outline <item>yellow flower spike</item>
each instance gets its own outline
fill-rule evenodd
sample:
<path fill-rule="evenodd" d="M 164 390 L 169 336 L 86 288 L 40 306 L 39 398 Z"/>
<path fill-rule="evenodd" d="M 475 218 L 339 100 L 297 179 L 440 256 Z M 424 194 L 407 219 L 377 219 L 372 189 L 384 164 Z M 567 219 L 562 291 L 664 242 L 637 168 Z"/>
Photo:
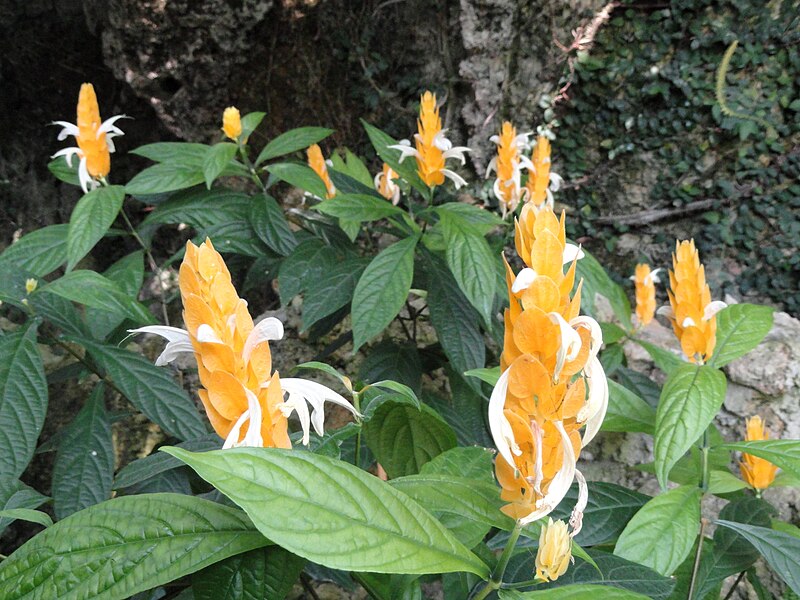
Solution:
<path fill-rule="evenodd" d="M 113 137 L 124 135 L 122 131 L 113 124 L 126 115 L 116 115 L 101 123 L 99 107 L 94 88 L 91 83 L 84 83 L 81 87 L 78 100 L 76 125 L 62 120 L 53 122 L 53 124 L 62 126 L 62 130 L 57 137 L 61 141 L 72 135 L 77 143 L 77 147 L 65 148 L 55 153 L 51 158 L 63 156 L 71 168 L 73 157 L 77 155 L 80 160 L 78 173 L 81 186 L 85 193 L 97 187 L 110 171 L 110 154 L 115 151 Z"/>
<path fill-rule="evenodd" d="M 377 174 L 374 179 L 374 184 L 376 189 L 383 197 L 392 202 L 395 206 L 399 203 L 400 197 L 400 188 L 394 180 L 400 176 L 386 163 L 384 163 L 381 173 Z"/>
<path fill-rule="evenodd" d="M 532 168 L 526 185 L 527 199 L 537 209 L 543 206 L 553 206 L 554 200 L 552 192 L 558 190 L 562 181 L 559 175 L 551 172 L 551 147 L 549 139 L 543 135 L 539 135 L 531 157 Z"/>
<path fill-rule="evenodd" d="M 636 265 L 634 275 L 630 277 L 635 282 L 636 315 L 641 327 L 648 325 L 653 319 L 656 307 L 655 287 L 655 283 L 661 283 L 658 274 L 661 269 L 656 269 L 651 271 L 649 265 L 642 263 Z"/>
<path fill-rule="evenodd" d="M 29 294 L 33 293 L 37 289 L 38 285 L 38 280 L 34 278 L 28 278 L 25 285 L 26 293 Z"/>
<path fill-rule="evenodd" d="M 239 110 L 235 107 L 232 106 L 225 109 L 223 113 L 222 130 L 226 137 L 236 142 L 242 133 L 242 124 Z"/>
<path fill-rule="evenodd" d="M 746 483 L 759 492 L 767 488 L 773 483 L 778 468 L 773 464 L 766 460 L 746 453 L 742 453 L 742 459 L 740 463 L 740 470 L 743 479 Z M 770 439 L 765 424 L 760 416 L 754 416 L 746 420 L 746 441 L 757 441 Z"/>
<path fill-rule="evenodd" d="M 710 289 L 706 282 L 704 268 L 700 262 L 699 255 L 693 240 L 676 242 L 676 250 L 673 256 L 673 270 L 669 271 L 670 287 L 668 294 L 670 305 L 662 307 L 657 311 L 670 319 L 675 333 L 680 342 L 682 350 L 691 362 L 706 362 L 711 358 L 716 342 L 716 313 L 727 306 L 724 302 L 711 300 Z"/>
<path fill-rule="evenodd" d="M 320 148 L 318 144 L 312 144 L 307 150 L 308 163 L 310 168 L 320 177 L 324 183 L 327 191 L 326 196 L 327 199 L 333 198 L 336 194 L 336 189 L 330 178 L 328 171 L 328 165 L 323 156 Z"/>
<path fill-rule="evenodd" d="M 415 135 L 415 147 L 412 147 L 409 140 L 401 140 L 399 144 L 388 147 L 401 151 L 400 162 L 412 155 L 416 160 L 418 176 L 430 188 L 443 184 L 446 178 L 452 179 L 457 189 L 467 183 L 461 176 L 446 168 L 446 160 L 452 158 L 460 159 L 462 166 L 465 162 L 464 153 L 471 151 L 466 147 L 454 147 L 449 139 L 445 136 L 446 130 L 443 129 L 435 95 L 427 90 L 420 99 L 420 110 L 418 122 L 418 131 Z"/>
<path fill-rule="evenodd" d="M 537 555 L 535 560 L 536 578 L 544 582 L 554 581 L 566 572 L 570 563 L 574 561 L 571 554 L 571 538 L 568 532 L 566 523 L 561 520 L 553 522 L 552 518 L 548 518 L 547 524 L 542 525 Z"/>
<path fill-rule="evenodd" d="M 281 378 L 272 369 L 269 342 L 283 338 L 283 324 L 277 319 L 270 317 L 254 324 L 244 300 L 238 297 L 223 259 L 208 239 L 198 247 L 188 241 L 185 257 L 180 269 L 179 278 L 186 330 L 173 327 L 149 326 L 136 329 L 130 333 L 152 333 L 163 337 L 169 342 L 156 361 L 157 366 L 167 364 L 183 354 L 194 354 L 203 388 L 198 393 L 213 428 L 225 440 L 223 448 L 243 446 L 291 448 L 287 419 L 292 413 L 297 412 L 303 434 L 303 443 L 308 445 L 311 425 L 322 436 L 324 423 L 323 405 L 326 400 L 341 405 L 357 416 L 357 412 L 342 396 L 318 383 L 296 378 Z"/>
<path fill-rule="evenodd" d="M 530 170 L 533 166 L 528 158 L 523 156 L 522 152 L 526 149 L 528 141 L 528 133 L 517 135 L 516 130 L 510 122 L 506 121 L 502 125 L 500 134 L 489 139 L 497 145 L 497 154 L 487 166 L 486 177 L 490 176 L 492 172 L 496 172 L 496 179 L 493 188 L 494 194 L 500 204 L 503 216 L 508 212 L 514 211 L 523 195 L 524 190 L 521 186 L 521 173 L 523 168 Z"/>

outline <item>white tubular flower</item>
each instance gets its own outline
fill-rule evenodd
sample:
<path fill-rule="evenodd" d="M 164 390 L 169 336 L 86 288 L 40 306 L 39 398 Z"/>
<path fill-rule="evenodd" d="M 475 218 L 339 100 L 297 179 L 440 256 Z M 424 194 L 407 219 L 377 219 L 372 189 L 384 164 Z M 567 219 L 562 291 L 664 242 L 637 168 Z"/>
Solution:
<path fill-rule="evenodd" d="M 327 387 L 316 382 L 297 378 L 282 378 L 280 382 L 282 390 L 287 393 L 288 399 L 280 406 L 280 410 L 287 418 L 296 410 L 303 432 L 303 444 L 308 446 L 310 431 L 309 424 L 313 426 L 316 433 L 321 436 L 324 434 L 324 402 L 328 401 L 348 409 L 355 417 L 362 417 L 344 397 Z M 307 404 L 313 407 L 310 415 Z"/>
<path fill-rule="evenodd" d="M 598 358 L 594 357 L 587 362 L 584 372 L 588 385 L 588 395 L 586 404 L 579 414 L 579 418 L 584 417 L 586 424 L 581 443 L 583 448 L 594 438 L 599 431 L 607 411 L 609 398 L 608 383 L 603 367 Z"/>
<path fill-rule="evenodd" d="M 159 335 L 167 340 L 167 344 L 162 352 L 156 360 L 155 366 L 163 366 L 173 361 L 183 354 L 192 354 L 194 350 L 188 333 L 186 330 L 174 327 L 164 326 L 146 326 L 135 329 L 128 330 L 128 334 L 137 334 L 142 333 Z"/>
<path fill-rule="evenodd" d="M 512 428 L 504 413 L 504 409 L 508 388 L 509 368 L 499 378 L 491 394 L 488 410 L 488 418 L 490 431 L 497 449 L 501 456 L 511 467 L 515 464 L 513 456 L 522 454 L 515 440 Z"/>

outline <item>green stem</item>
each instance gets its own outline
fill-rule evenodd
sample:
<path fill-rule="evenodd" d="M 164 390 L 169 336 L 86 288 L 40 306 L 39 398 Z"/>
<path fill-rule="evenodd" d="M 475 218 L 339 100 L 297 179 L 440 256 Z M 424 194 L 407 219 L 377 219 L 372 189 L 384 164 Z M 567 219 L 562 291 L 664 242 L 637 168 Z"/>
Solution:
<path fill-rule="evenodd" d="M 687 600 L 692 600 L 693 598 L 697 576 L 701 559 L 702 550 L 704 539 L 704 534 L 708 521 L 701 517 L 701 525 L 697 550 L 693 567 L 689 589 L 687 597 Z"/>
<path fill-rule="evenodd" d="M 356 443 L 354 461 L 356 467 L 360 468 L 361 441 L 362 431 L 362 426 L 360 423 L 358 431 L 356 435 Z M 360 403 L 360 393 L 354 390 L 352 393 L 353 397 L 353 403 L 355 410 L 356 408 L 357 413 L 361 414 Z"/>
<path fill-rule="evenodd" d="M 507 543 L 487 584 L 474 596 L 473 600 L 484 600 L 492 592 L 500 588 L 502 584 L 502 579 L 508 564 L 515 548 L 523 526 L 517 521 L 514 528 L 511 533 Z"/>
<path fill-rule="evenodd" d="M 701 489 L 704 493 L 708 491 L 709 481 L 709 459 L 708 461 L 710 444 L 708 428 L 704 431 L 701 449 L 702 453 L 702 472 Z"/>
<path fill-rule="evenodd" d="M 237 141 L 239 153 L 253 180 L 265 194 L 267 190 L 265 185 L 261 179 L 254 165 L 248 156 L 245 145 Z"/>

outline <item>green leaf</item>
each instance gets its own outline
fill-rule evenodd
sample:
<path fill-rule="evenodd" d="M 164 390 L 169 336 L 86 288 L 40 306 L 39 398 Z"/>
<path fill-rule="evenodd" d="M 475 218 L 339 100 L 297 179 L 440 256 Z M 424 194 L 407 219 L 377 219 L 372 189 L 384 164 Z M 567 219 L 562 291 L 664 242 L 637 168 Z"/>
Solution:
<path fill-rule="evenodd" d="M 67 271 L 71 271 L 75 266 L 96 244 L 106 233 L 113 223 L 122 207 L 125 196 L 125 188 L 121 186 L 104 186 L 96 189 L 84 195 L 78 202 L 73 210 L 70 220 L 66 247 L 68 260 Z"/>
<path fill-rule="evenodd" d="M 588 554 L 597 565 L 597 569 L 588 562 L 579 562 L 569 568 L 566 573 L 553 582 L 545 585 L 549 588 L 562 588 L 566 586 L 577 584 L 592 584 L 609 586 L 634 592 L 654 600 L 666 600 L 675 586 L 674 581 L 649 568 L 608 553 L 594 550 L 590 550 Z M 601 599 L 605 596 L 598 595 L 597 598 Z M 529 572 L 534 572 L 532 567 Z"/>
<path fill-rule="evenodd" d="M 0 510 L 0 519 L 5 518 L 15 520 L 23 520 L 39 524 L 45 527 L 53 525 L 52 518 L 46 513 L 36 510 L 24 508 L 18 508 L 14 509 L 10 509 Z"/>
<path fill-rule="evenodd" d="M 800 538 L 765 527 L 750 525 L 723 520 L 718 520 L 717 525 L 729 528 L 740 535 L 757 549 L 772 568 L 787 584 L 796 594 L 800 594 Z"/>
<path fill-rule="evenodd" d="M 315 281 L 336 264 L 336 260 L 332 254 L 332 249 L 317 238 L 310 238 L 300 243 L 296 248 L 283 262 L 280 267 L 278 279 L 281 302 L 284 305 L 288 304 L 294 297 L 304 291 L 311 281 Z"/>
<path fill-rule="evenodd" d="M 266 112 L 255 111 L 245 115 L 241 118 L 242 130 L 241 139 L 246 140 L 255 130 L 260 124 L 266 115 Z"/>
<path fill-rule="evenodd" d="M 272 140 L 265 146 L 256 159 L 255 164 L 258 165 L 265 161 L 301 150 L 305 150 L 310 146 L 324 139 L 333 133 L 333 130 L 321 127 L 302 127 L 290 130 L 278 136 Z"/>
<path fill-rule="evenodd" d="M 304 296 L 303 309 L 303 326 L 302 331 L 306 331 L 317 322 L 351 303 L 358 281 L 367 265 L 366 259 L 357 258 L 341 261 L 320 273 L 318 277 L 308 281 Z"/>
<path fill-rule="evenodd" d="M 450 394 L 445 396 L 431 393 L 427 393 L 425 399 L 426 403 L 437 411 L 453 429 L 456 434 L 458 443 L 462 445 L 476 445 L 484 447 L 490 447 L 494 445 L 488 429 L 487 405 L 485 398 L 468 383 L 465 378 L 459 375 L 451 367 L 445 366 L 445 371 L 450 387 Z"/>
<path fill-rule="evenodd" d="M 53 468 L 52 493 L 56 518 L 62 519 L 78 511 L 106 500 L 110 497 L 115 458 L 110 421 L 105 410 L 103 395 L 105 386 L 98 384 L 82 409 L 71 423 L 65 429 L 64 439 L 60 443 Z"/>
<path fill-rule="evenodd" d="M 355 222 L 376 221 L 394 215 L 402 215 L 406 213 L 385 199 L 362 194 L 338 194 L 335 198 L 329 199 L 314 206 L 314 210 L 339 218 Z"/>
<path fill-rule="evenodd" d="M 547 590 L 527 592 L 520 592 L 508 590 L 499 590 L 498 597 L 502 600 L 596 600 L 601 599 L 606 600 L 645 600 L 649 597 L 634 592 L 607 585 L 576 584 Z"/>
<path fill-rule="evenodd" d="M 715 495 L 724 494 L 728 494 L 746 488 L 747 484 L 727 470 L 722 470 L 714 469 L 709 471 L 709 479 L 708 492 Z"/>
<path fill-rule="evenodd" d="M 35 293 L 40 294 L 48 293 L 55 294 L 65 299 L 121 316 L 129 318 L 139 324 L 154 322 L 153 315 L 143 306 L 132 297 L 122 291 L 115 283 L 96 272 L 88 270 L 75 270 L 39 288 Z"/>
<path fill-rule="evenodd" d="M 372 387 L 382 388 L 395 392 L 402 397 L 412 405 L 418 408 L 421 406 L 421 402 L 412 389 L 404 384 L 391 380 L 383 380 L 371 384 Z"/>
<path fill-rule="evenodd" d="M 178 459 L 164 453 L 156 452 L 147 456 L 133 461 L 120 470 L 115 477 L 112 488 L 116 490 L 127 488 L 145 481 L 165 472 L 184 466 Z M 210 433 L 199 438 L 179 443 L 177 447 L 196 452 L 215 450 L 220 448 L 223 440 L 215 433 Z"/>
<path fill-rule="evenodd" d="M 612 483 L 600 482 L 587 482 L 589 497 L 584 513 L 583 527 L 574 540 L 583 546 L 593 546 L 615 541 L 623 531 L 630 520 L 651 498 L 643 494 Z M 568 520 L 578 499 L 578 485 L 573 485 L 563 500 L 552 514 L 552 518 Z"/>
<path fill-rule="evenodd" d="M 185 189 L 203 183 L 205 179 L 202 166 L 194 166 L 187 163 L 163 162 L 144 169 L 126 184 L 125 189 L 128 194 L 135 196 L 157 194 Z"/>
<path fill-rule="evenodd" d="M 425 252 L 425 264 L 429 272 L 428 293 L 428 305 L 431 322 L 435 329 L 440 343 L 453 368 L 460 374 L 483 367 L 485 363 L 485 346 L 479 325 L 479 316 L 460 289 L 456 281 L 441 259 Z"/>
<path fill-rule="evenodd" d="M 602 430 L 617 432 L 642 432 L 652 435 L 654 430 L 654 423 L 656 419 L 656 411 L 636 394 L 612 380 L 608 380 L 609 396 L 607 413 L 602 425 Z"/>
<path fill-rule="evenodd" d="M 110 266 L 102 275 L 114 283 L 125 294 L 131 297 L 136 297 L 143 283 L 144 277 L 144 255 L 142 251 L 137 251 L 124 257 Z M 85 320 L 92 332 L 92 336 L 98 339 L 104 339 L 125 320 L 125 317 L 88 306 L 85 311 Z M 75 331 L 70 331 L 79 335 L 85 334 Z M 55 297 L 49 294 L 50 299 Z"/>
<path fill-rule="evenodd" d="M 449 202 L 432 208 L 438 215 L 446 214 L 464 221 L 477 231 L 480 235 L 484 235 L 495 227 L 502 226 L 508 226 L 508 223 L 502 219 L 495 213 L 476 205 L 468 204 L 464 202 Z"/>
<path fill-rule="evenodd" d="M 683 486 L 668 491 L 648 501 L 629 522 L 620 536 L 613 554 L 649 567 L 666 576 L 670 575 L 686 558 L 694 545 L 700 526 L 700 490 L 690 486 Z"/>
<path fill-rule="evenodd" d="M 357 283 L 352 301 L 353 341 L 353 352 L 357 351 L 363 344 L 385 330 L 399 312 L 407 299 L 413 276 L 414 251 L 419 238 L 413 236 L 397 242 L 381 251 L 369 264 Z"/>
<path fill-rule="evenodd" d="M 80 181 L 78 173 L 78 162 L 73 159 L 72 166 L 68 164 L 65 156 L 60 156 L 48 162 L 48 170 L 59 180 L 74 186 L 80 186 Z"/>
<path fill-rule="evenodd" d="M 200 231 L 209 229 L 220 222 L 245 219 L 249 217 L 252 202 L 251 197 L 246 194 L 221 187 L 217 187 L 210 190 L 203 188 L 198 188 L 177 193 L 164 202 L 158 205 L 145 219 L 139 228 L 139 234 L 146 238 L 150 238 L 159 224 L 186 224 Z"/>
<path fill-rule="evenodd" d="M 367 133 L 370 141 L 381 159 L 386 163 L 425 198 L 429 196 L 430 190 L 426 184 L 421 180 L 417 172 L 416 163 L 413 159 L 406 159 L 401 164 L 400 159 L 401 154 L 399 150 L 388 148 L 392 145 L 397 145 L 397 141 L 386 133 L 368 123 L 362 119 L 361 122 Z"/>
<path fill-rule="evenodd" d="M 498 257 L 494 255 L 485 238 L 462 220 L 443 212 L 441 220 L 443 233 L 446 243 L 446 259 L 449 267 L 464 294 L 486 323 L 490 323 L 494 295 L 496 275 L 495 267 Z"/>
<path fill-rule="evenodd" d="M 259 529 L 270 539 L 293 553 L 324 566 L 338 569 L 387 573 L 439 573 L 455 571 L 468 571 L 486 577 L 489 569 L 461 544 L 439 523 L 412 500 L 376 477 L 344 462 L 315 454 L 271 448 L 238 448 L 199 454 L 172 448 L 167 451 L 182 460 L 245 510 Z"/>
<path fill-rule="evenodd" d="M 722 372 L 712 367 L 686 364 L 673 372 L 664 384 L 656 415 L 654 441 L 654 453 L 657 477 L 662 488 L 666 487 L 669 472 L 678 460 L 684 455 L 711 423 L 721 407 L 726 394 L 726 378 Z"/>
<path fill-rule="evenodd" d="M 141 156 L 160 163 L 177 163 L 192 167 L 196 170 L 201 171 L 207 154 L 210 147 L 204 144 L 196 143 L 172 142 L 161 142 L 144 145 L 133 150 L 130 153 Z"/>
<path fill-rule="evenodd" d="M 327 189 L 325 184 L 321 178 L 308 166 L 295 163 L 274 163 L 265 168 L 270 174 L 287 183 L 310 193 L 320 199 L 325 199 L 327 195 Z"/>
<path fill-rule="evenodd" d="M 226 142 L 222 142 L 214 145 L 209 149 L 204 159 L 203 166 L 203 174 L 207 188 L 210 189 L 212 184 L 223 172 L 229 165 L 234 158 L 237 152 L 237 148 L 236 144 Z"/>
<path fill-rule="evenodd" d="M 331 158 L 334 164 L 334 170 L 357 182 L 370 190 L 370 195 L 376 195 L 382 198 L 375 190 L 373 177 L 369 170 L 362 160 L 348 149 L 344 148 L 337 151 L 332 154 Z M 344 160 L 340 159 L 342 151 L 344 154 Z"/>
<path fill-rule="evenodd" d="M 757 347 L 772 328 L 774 308 L 770 307 L 743 303 L 729 306 L 716 314 L 717 323 L 716 344 L 709 365 L 719 368 L 744 355 Z"/>
<path fill-rule="evenodd" d="M 399 344 L 389 340 L 383 340 L 371 348 L 369 353 L 359 367 L 358 378 L 370 383 L 389 379 L 404 384 L 416 392 L 421 392 L 422 363 L 416 346 L 410 343 Z"/>
<path fill-rule="evenodd" d="M 184 440 L 200 437 L 207 433 L 207 426 L 198 413 L 193 402 L 182 388 L 176 383 L 168 370 L 155 366 L 142 356 L 127 350 L 79 338 L 72 339 L 83 346 L 97 364 L 105 371 L 106 375 L 131 403 L 168 433 Z"/>
<path fill-rule="evenodd" d="M 50 499 L 15 478 L 4 476 L 0 478 L 0 510 L 6 511 L 19 508 L 32 509 L 37 508 Z M 9 517 L 0 517 L 0 532 L 1 534 L 14 518 Z"/>
<path fill-rule="evenodd" d="M 277 546 L 269 546 L 234 556 L 212 565 L 195 574 L 192 578 L 192 588 L 195 600 L 285 600 L 303 569 L 305 561 Z"/>
<path fill-rule="evenodd" d="M 38 277 L 43 277 L 62 266 L 66 260 L 66 252 L 67 236 L 69 228 L 69 224 L 59 224 L 45 227 L 31 232 L 25 235 L 5 249 L 0 257 L 0 262 L 8 261 Z"/>
<path fill-rule="evenodd" d="M 713 537 L 713 551 L 700 563 L 696 577 L 696 598 L 706 598 L 726 577 L 748 569 L 759 557 L 757 550 L 743 541 L 740 535 L 723 527 L 717 527 Z M 766 501 L 752 497 L 741 497 L 726 505 L 719 514 L 719 518 L 740 523 L 768 527 L 770 526 L 770 516 L 775 510 Z"/>
<path fill-rule="evenodd" d="M 390 478 L 419 473 L 421 467 L 436 456 L 447 450 L 456 446 L 456 436 L 448 424 L 433 410 L 424 404 L 417 408 L 411 404 L 389 401 L 379 407 L 370 421 L 365 424 L 363 428 L 365 441 Z"/>
<path fill-rule="evenodd" d="M 420 473 L 424 475 L 433 474 L 451 475 L 490 483 L 494 481 L 494 456 L 493 451 L 480 447 L 473 446 L 471 447 L 457 447 L 443 452 L 421 467 Z"/>
<path fill-rule="evenodd" d="M 722 444 L 716 448 L 741 451 L 767 460 L 787 472 L 800 478 L 800 440 L 786 440 L 777 439 L 769 440 L 746 441 Z"/>
<path fill-rule="evenodd" d="M 64 600 L 123 600 L 136 593 L 170 582 L 230 556 L 266 545 L 268 541 L 256 530 L 241 511 L 195 497 L 171 494 L 156 494 L 117 498 L 76 513 L 48 528 L 25 544 L 0 564 L 0 596 L 5 600 L 59 599 Z"/>
<path fill-rule="evenodd" d="M 603 341 L 605 345 L 617 343 L 629 334 L 623 329 L 614 323 L 600 322 L 599 324 L 601 328 Z"/>
<path fill-rule="evenodd" d="M 576 281 L 584 280 L 582 289 L 581 304 L 585 312 L 591 315 L 596 314 L 595 305 L 595 293 L 605 296 L 609 301 L 616 317 L 626 330 L 632 330 L 631 313 L 631 308 L 626 294 L 622 287 L 613 281 L 599 262 L 584 249 L 584 257 L 578 261 L 576 269 Z"/>
<path fill-rule="evenodd" d="M 499 367 L 490 368 L 472 369 L 464 373 L 464 375 L 477 378 L 493 387 L 496 385 L 501 374 Z"/>
<path fill-rule="evenodd" d="M 635 338 L 631 338 L 635 342 L 645 349 L 651 357 L 656 366 L 669 376 L 674 371 L 688 364 L 681 356 L 669 351 L 658 347 L 651 343 Z"/>
<path fill-rule="evenodd" d="M 260 239 L 270 248 L 282 256 L 288 256 L 297 246 L 297 240 L 287 221 L 281 208 L 271 196 L 266 194 L 253 198 L 250 214 L 251 225 Z"/>
<path fill-rule="evenodd" d="M 0 337 L 0 431 L 4 432 L 0 437 L 0 478 L 17 479 L 25 470 L 34 452 L 38 438 L 43 426 L 48 404 L 48 390 L 41 356 L 37 347 L 36 335 L 37 329 L 36 323 Z"/>
<path fill-rule="evenodd" d="M 486 525 L 509 531 L 514 528 L 514 521 L 499 510 L 506 503 L 500 499 L 500 490 L 494 483 L 461 477 L 450 474 L 435 474 L 427 473 L 396 478 L 390 480 L 391 485 L 411 497 L 428 511 L 435 513 L 453 513 Z"/>

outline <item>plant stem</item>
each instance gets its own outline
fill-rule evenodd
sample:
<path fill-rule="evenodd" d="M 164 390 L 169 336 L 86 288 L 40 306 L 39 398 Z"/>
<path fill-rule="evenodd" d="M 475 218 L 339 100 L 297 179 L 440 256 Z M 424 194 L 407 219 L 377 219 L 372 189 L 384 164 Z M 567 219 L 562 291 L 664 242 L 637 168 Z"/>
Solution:
<path fill-rule="evenodd" d="M 704 533 L 708 522 L 705 518 L 701 518 L 701 524 L 698 545 L 692 572 L 689 590 L 687 596 L 687 600 L 692 600 L 693 598 L 697 575 L 700 563 L 704 538 Z"/>
<path fill-rule="evenodd" d="M 170 324 L 167 310 L 167 306 L 162 271 L 156 262 L 150 250 L 133 226 L 132 224 L 123 207 L 120 212 L 129 230 L 134 238 L 139 244 L 144 251 L 151 269 L 155 273 L 158 280 L 158 286 L 162 312 L 162 316 L 164 320 L 165 325 L 169 326 Z"/>
<path fill-rule="evenodd" d="M 746 574 L 746 570 L 739 573 L 737 578 L 734 582 L 726 595 L 723 600 L 729 600 L 732 596 L 738 585 Z"/>
<path fill-rule="evenodd" d="M 66 351 L 75 358 L 117 393 L 124 398 L 125 394 L 110 380 L 105 376 L 87 360 L 75 351 L 67 344 L 63 341 L 46 334 L 42 335 L 52 344 L 57 345 Z"/>
<path fill-rule="evenodd" d="M 523 526 L 517 521 L 514 528 L 511 533 L 507 543 L 487 584 L 474 596 L 473 600 L 483 600 L 492 592 L 500 588 L 502 583 L 502 579 L 509 561 L 515 548 Z"/>
<path fill-rule="evenodd" d="M 361 443 L 362 429 L 363 424 L 359 424 L 359 428 L 356 435 L 354 463 L 357 468 L 361 468 L 360 465 Z M 354 390 L 352 393 L 354 407 L 359 414 L 361 414 L 360 403 L 360 393 Z"/>
<path fill-rule="evenodd" d="M 708 431 L 707 427 L 703 435 L 701 450 L 702 452 L 702 472 L 701 489 L 704 494 L 708 491 L 709 481 L 709 468 L 708 459 L 710 443 Z"/>

